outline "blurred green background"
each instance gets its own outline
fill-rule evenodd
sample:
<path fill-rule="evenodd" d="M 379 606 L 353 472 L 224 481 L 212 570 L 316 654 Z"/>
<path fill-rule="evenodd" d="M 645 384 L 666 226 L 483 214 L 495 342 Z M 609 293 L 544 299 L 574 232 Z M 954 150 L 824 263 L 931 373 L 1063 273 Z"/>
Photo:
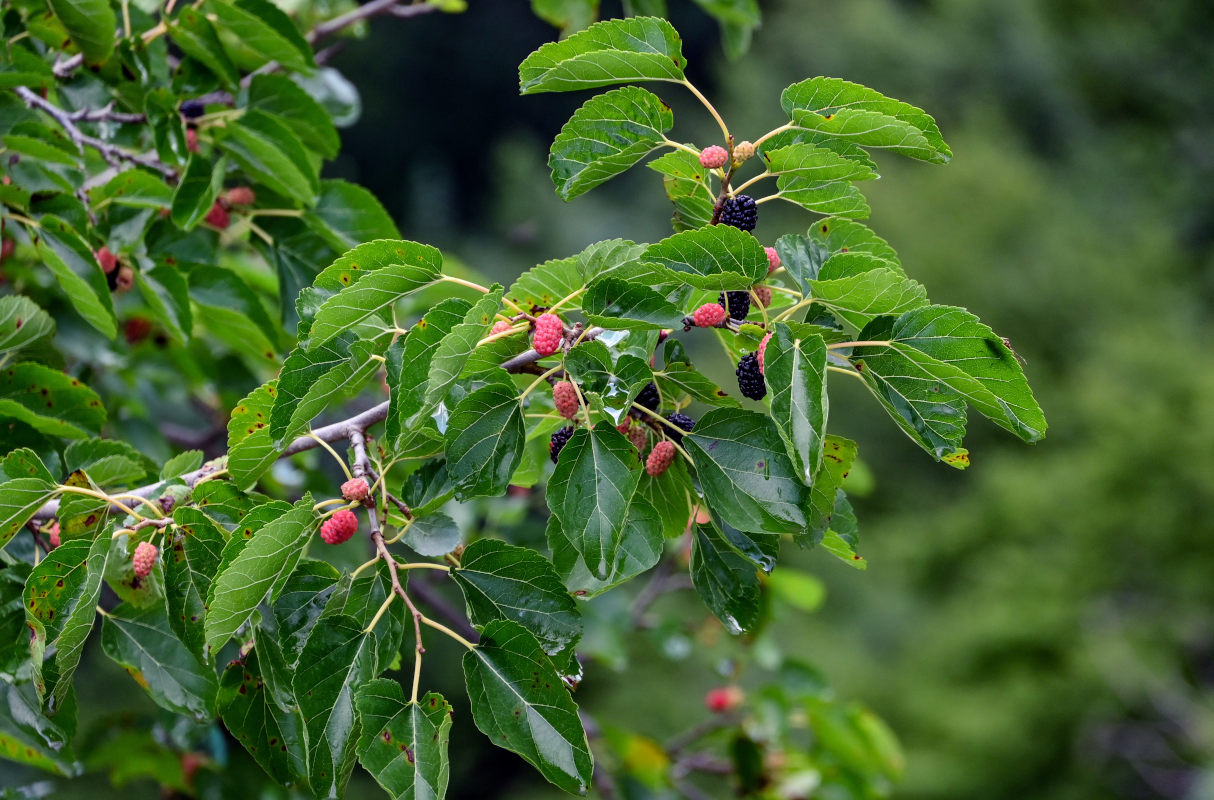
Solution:
<path fill-rule="evenodd" d="M 861 699 L 889 722 L 904 744 L 908 766 L 894 797 L 963 799 L 1214 798 L 1214 459 L 1214 353 L 1210 333 L 1214 270 L 1214 4 L 1204 0 L 1147 3 L 1124 0 L 859 0 L 762 2 L 764 23 L 741 62 L 724 60 L 715 24 L 684 0 L 670 0 L 695 80 L 743 138 L 754 138 L 782 122 L 777 95 L 790 82 L 821 74 L 856 80 L 934 114 L 956 156 L 947 168 L 881 157 L 882 180 L 864 187 L 874 211 L 869 224 L 897 249 L 909 274 L 925 284 L 934 302 L 965 305 L 1013 342 L 1051 424 L 1046 441 L 1027 448 L 974 416 L 968 441 L 974 465 L 963 474 L 932 462 L 896 429 L 858 386 L 832 386 L 832 427 L 858 440 L 876 488 L 856 501 L 868 571 L 852 571 L 820 553 L 786 555 L 827 582 L 828 598 L 818 613 L 780 619 L 764 636 L 819 666 L 841 695 Z M 481 0 L 460 15 L 376 21 L 368 41 L 352 44 L 333 61 L 362 93 L 362 118 L 343 131 L 344 153 L 329 174 L 359 181 L 380 197 L 407 237 L 433 243 L 497 281 L 610 236 L 652 242 L 670 233 L 659 176 L 641 168 L 568 205 L 556 198 L 546 172 L 547 145 L 583 97 L 518 97 L 515 67 L 530 50 L 556 35 L 523 4 Z M 615 637 L 612 619 L 628 610 L 624 589 L 596 601 L 591 644 L 605 659 L 591 664 L 577 699 L 601 719 L 661 739 L 702 717 L 703 690 L 724 681 L 729 649 L 713 631 Z M 454 653 L 440 643 L 426 662 L 432 685 L 457 701 L 451 797 L 553 797 L 522 761 L 490 748 L 471 728 Z M 108 690 L 149 714 L 152 704 L 94 649 L 80 679 L 81 700 Z M 677 86 L 654 88 L 676 111 L 676 140 L 713 144 L 712 120 Z M 766 244 L 810 225 L 803 211 L 765 206 L 756 235 Z M 726 384 L 732 371 L 705 348 L 703 369 Z M 677 595 L 661 602 L 700 618 L 704 610 Z M 150 784 L 139 783 L 113 796 L 155 796 Z M 58 792 L 79 789 L 98 799 L 107 791 L 94 780 Z M 351 796 L 379 792 L 363 775 Z M 686 659 L 687 650 L 704 646 L 710 658 Z"/>

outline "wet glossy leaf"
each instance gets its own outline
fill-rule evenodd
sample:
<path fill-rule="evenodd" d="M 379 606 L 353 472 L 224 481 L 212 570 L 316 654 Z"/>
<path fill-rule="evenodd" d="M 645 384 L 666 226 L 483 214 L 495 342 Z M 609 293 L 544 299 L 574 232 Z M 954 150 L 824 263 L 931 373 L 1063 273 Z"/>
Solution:
<path fill-rule="evenodd" d="M 594 766 L 575 703 L 535 638 L 519 624 L 508 620 L 496 620 L 486 624 L 479 646 L 463 655 L 463 666 L 473 718 L 478 728 L 495 744 L 518 754 L 534 766 L 552 783 L 569 792 L 581 794 L 586 791 Z"/>
<path fill-rule="evenodd" d="M 236 740 L 242 744 L 258 764 L 278 783 L 285 785 L 307 777 L 305 740 L 302 720 L 297 710 L 284 711 L 275 704 L 269 692 L 258 658 L 259 645 L 242 660 L 229 663 L 220 680 L 216 705 L 224 725 Z"/>
<path fill-rule="evenodd" d="M 359 688 L 356 699 L 362 725 L 357 748 L 359 762 L 395 800 L 440 800 L 445 796 L 449 775 L 448 741 L 452 722 L 452 707 L 439 695 L 432 692 L 417 702 L 406 702 L 401 685 L 393 680 L 377 679 L 368 682 Z"/>
<path fill-rule="evenodd" d="M 546 44 L 527 57 L 519 67 L 520 91 L 524 94 L 553 91 L 570 91 L 628 82 L 651 80 L 682 81 L 685 63 L 681 51 L 681 39 L 669 22 L 649 16 L 600 22 L 561 41 Z"/>
<path fill-rule="evenodd" d="M 788 455 L 806 485 L 810 485 L 821 463 L 829 403 L 826 380 L 827 350 L 822 338 L 816 335 L 805 339 L 798 337 L 784 323 L 777 323 L 765 352 L 765 376 L 771 395 L 771 414 L 785 442 Z"/>

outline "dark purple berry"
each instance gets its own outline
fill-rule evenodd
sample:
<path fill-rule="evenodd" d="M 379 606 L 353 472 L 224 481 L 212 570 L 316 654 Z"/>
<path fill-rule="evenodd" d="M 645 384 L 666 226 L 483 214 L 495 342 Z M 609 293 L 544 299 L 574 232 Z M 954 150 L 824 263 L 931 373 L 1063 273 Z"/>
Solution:
<path fill-rule="evenodd" d="M 657 388 L 654 382 L 649 382 L 641 391 L 638 395 L 635 402 L 648 409 L 656 411 L 660 404 L 660 396 Z"/>
<path fill-rule="evenodd" d="M 557 463 L 558 458 L 561 451 L 575 432 L 573 426 L 566 426 L 553 433 L 550 442 L 550 456 L 553 463 Z"/>
<path fill-rule="evenodd" d="M 745 320 L 749 313 L 751 301 L 749 291 L 737 291 L 723 292 L 719 295 L 718 304 L 725 308 L 729 317 L 736 321 Z"/>
<path fill-rule="evenodd" d="M 179 109 L 182 116 L 188 119 L 195 119 L 203 115 L 205 108 L 204 104 L 198 100 L 187 100 L 182 102 Z"/>
<path fill-rule="evenodd" d="M 745 195 L 739 195 L 726 199 L 722 206 L 718 222 L 746 231 L 753 231 L 757 224 L 758 213 L 757 205 L 752 197 Z"/>
<path fill-rule="evenodd" d="M 752 353 L 741 358 L 736 369 L 736 373 L 740 392 L 745 397 L 756 400 L 762 399 L 768 393 L 764 378 L 760 370 L 756 354 Z"/>
<path fill-rule="evenodd" d="M 685 432 L 690 432 L 694 429 L 695 421 L 690 417 L 681 413 L 676 412 L 668 415 L 666 419 L 675 426 Z M 666 433 L 669 437 L 676 442 L 681 442 L 682 438 L 682 434 L 667 428 Z"/>

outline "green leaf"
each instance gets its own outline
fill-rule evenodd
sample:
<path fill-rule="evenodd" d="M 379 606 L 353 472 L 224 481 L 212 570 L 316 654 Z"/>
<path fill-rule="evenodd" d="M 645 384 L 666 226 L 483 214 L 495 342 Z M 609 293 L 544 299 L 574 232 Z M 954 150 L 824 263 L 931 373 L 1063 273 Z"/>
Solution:
<path fill-rule="evenodd" d="M 210 662 L 210 651 L 206 648 L 204 620 L 206 615 L 206 601 L 210 594 L 212 582 L 218 570 L 227 535 L 199 509 L 188 506 L 179 506 L 173 510 L 173 519 L 178 531 L 167 546 L 163 559 L 165 570 L 165 593 L 170 625 L 184 644 L 205 663 Z"/>
<path fill-rule="evenodd" d="M 303 547 L 316 525 L 317 517 L 310 494 L 306 494 L 288 512 L 257 530 L 249 541 L 234 559 L 224 565 L 215 578 L 205 625 L 207 648 L 214 652 L 221 646 L 249 619 L 256 608 L 266 598 L 275 599 L 302 556 Z"/>
<path fill-rule="evenodd" d="M 39 707 L 39 702 L 31 684 L 27 682 L 14 684 L 3 680 L 0 684 L 0 703 L 6 711 L 0 715 L 0 752 L 6 759 L 30 765 L 69 777 L 79 775 L 82 770 L 71 748 L 71 741 L 75 732 L 75 719 L 74 708 L 51 718 L 44 716 Z"/>
<path fill-rule="evenodd" d="M 961 394 L 942 380 L 933 377 L 899 349 L 890 346 L 854 348 L 850 361 L 881 404 L 907 435 L 936 459 L 951 463 L 954 456 L 964 452 L 961 443 L 965 432 L 966 416 L 965 401 Z M 891 333 L 892 318 L 879 318 L 864 329 L 876 334 Z"/>
<path fill-rule="evenodd" d="M 299 661 L 299 668 L 293 680 L 293 689 L 307 731 L 309 775 L 313 795 L 322 798 L 340 797 L 355 761 L 354 740 L 359 728 L 353 699 L 359 687 L 374 676 L 376 670 L 375 637 L 365 632 L 358 621 L 344 614 L 323 615 L 312 629 Z"/>
<path fill-rule="evenodd" d="M 170 25 L 169 35 L 185 54 L 199 62 L 216 75 L 225 86 L 231 87 L 239 84 L 240 76 L 223 47 L 213 26 L 204 13 L 192 6 L 182 8 Z"/>
<path fill-rule="evenodd" d="M 10 451 L 0 459 L 0 485 L 9 480 L 20 478 L 38 478 L 51 485 L 57 484 L 56 478 L 52 475 L 39 456 L 30 448 L 24 447 Z"/>
<path fill-rule="evenodd" d="M 710 224 L 716 200 L 716 195 L 707 181 L 709 171 L 699 163 L 697 155 L 683 150 L 675 150 L 649 162 L 647 166 L 663 175 L 663 184 L 667 195 L 675 207 L 673 226 L 676 232 L 704 227 Z"/>
<path fill-rule="evenodd" d="M 653 379 L 652 371 L 644 360 L 630 353 L 615 355 L 613 364 L 613 353 L 600 341 L 595 340 L 578 346 L 566 355 L 566 366 L 570 375 L 581 387 L 584 392 L 596 395 L 615 423 L 619 424 L 630 410 L 632 402 L 643 388 Z"/>
<path fill-rule="evenodd" d="M 259 639 L 257 647 L 241 659 L 231 662 L 224 671 L 218 687 L 217 708 L 225 726 L 235 739 L 241 743 L 259 765 L 278 783 L 287 785 L 307 776 L 305 739 L 302 720 L 297 709 L 283 710 L 273 700 L 258 657 L 263 645 Z"/>
<path fill-rule="evenodd" d="M 356 394 L 381 365 L 379 358 L 391 339 L 390 335 L 379 336 L 376 341 L 360 340 L 350 331 L 330 340 L 323 345 L 310 349 L 297 347 L 287 357 L 278 378 L 277 395 L 270 417 L 269 435 L 277 448 L 283 448 L 290 439 L 307 430 L 312 420 L 337 400 Z"/>
<path fill-rule="evenodd" d="M 860 192 L 848 182 L 875 179 L 878 175 L 866 165 L 843 157 L 828 149 L 810 144 L 795 144 L 785 147 L 764 150 L 763 154 L 768 170 L 777 175 L 777 185 L 782 197 L 817 213 L 847 216 L 868 216 L 869 208 Z"/>
<path fill-rule="evenodd" d="M 538 640 L 546 653 L 554 657 L 571 649 L 582 635 L 582 620 L 578 608 L 551 562 L 532 549 L 482 538 L 468 546 L 462 555 L 460 567 L 452 570 L 451 576 L 463 591 L 469 619 L 481 630 L 494 619 L 507 619 L 521 624 Z"/>
<path fill-rule="evenodd" d="M 478 341 L 486 336 L 494 320 L 495 313 L 501 303 L 502 293 L 501 287 L 495 285 L 494 289 L 475 303 L 465 314 L 461 323 L 453 327 L 437 346 L 431 359 L 428 371 L 428 380 L 425 397 L 425 408 L 433 408 L 445 398 L 451 387 L 459 377 Z"/>
<path fill-rule="evenodd" d="M 273 611 L 278 637 L 287 666 L 294 670 L 309 635 L 336 589 L 340 576 L 336 569 L 326 562 L 304 558 L 290 577 L 273 605 Z"/>
<path fill-rule="evenodd" d="M 843 252 L 864 253 L 875 256 L 893 264 L 900 272 L 901 266 L 895 250 L 883 239 L 862 223 L 847 219 L 830 218 L 818 221 L 807 232 L 808 237 L 823 247 L 827 256 Z"/>
<path fill-rule="evenodd" d="M 399 239 L 400 235 L 394 223 L 377 198 L 365 188 L 340 180 L 329 179 L 320 181 L 320 194 L 314 207 L 305 212 L 303 220 L 336 250 L 345 251 L 367 241 L 383 239 Z"/>
<path fill-rule="evenodd" d="M 689 365 L 681 362 L 668 362 L 663 370 L 653 374 L 662 396 L 669 402 L 678 403 L 686 397 L 715 406 L 739 408 L 740 402 L 729 395 L 712 381 Z"/>
<path fill-rule="evenodd" d="M 115 14 L 107 0 L 48 0 L 51 9 L 66 30 L 88 65 L 100 65 L 108 60 L 114 49 L 115 30 L 117 26 Z"/>
<path fill-rule="evenodd" d="M 804 483 L 810 486 L 821 464 L 829 404 L 826 379 L 827 349 L 822 337 L 815 335 L 805 339 L 797 337 L 785 323 L 776 323 L 772 337 L 765 350 L 764 372 L 771 394 L 771 414 L 784 440 L 789 457 L 798 470 Z"/>
<path fill-rule="evenodd" d="M 31 631 L 30 648 L 34 682 L 39 695 L 51 713 L 57 712 L 71 688 L 71 679 L 80 659 L 85 641 L 93 627 L 105 563 L 112 539 L 106 534 L 94 540 L 80 539 L 65 541 L 49 553 L 34 568 L 25 585 L 24 602 L 26 621 Z"/>
<path fill-rule="evenodd" d="M 163 465 L 160 474 L 161 480 L 167 480 L 181 476 L 200 468 L 205 457 L 201 450 L 186 450 L 172 457 Z"/>
<path fill-rule="evenodd" d="M 890 348 L 902 355 L 908 374 L 922 381 L 940 381 L 957 393 L 995 423 L 1031 443 L 1044 437 L 1047 423 L 1014 354 L 1002 339 L 965 309 L 948 306 L 931 306 L 910 311 L 897 318 L 878 318 L 860 333 L 861 340 L 891 340 Z M 871 365 L 872 357 L 880 348 L 865 347 L 853 349 L 853 358 L 866 359 Z"/>
<path fill-rule="evenodd" d="M 48 367 L 32 363 L 20 363 L 0 370 L 0 418 L 6 417 L 19 420 L 46 434 L 69 438 L 82 438 L 91 433 L 99 432 L 106 419 L 105 410 L 97 394 L 78 380 Z"/>
<path fill-rule="evenodd" d="M 343 614 L 353 619 L 366 630 L 383 604 L 393 592 L 391 573 L 386 563 L 381 562 L 374 569 L 365 571 L 356 577 L 344 576 L 335 589 L 321 616 Z M 397 658 L 402 644 L 407 613 L 404 603 L 389 606 L 372 631 L 376 641 L 375 649 L 377 672 L 387 667 Z"/>
<path fill-rule="evenodd" d="M 485 626 L 480 644 L 463 656 L 463 667 L 474 720 L 478 728 L 495 744 L 518 754 L 534 766 L 553 784 L 571 793 L 585 794 L 593 768 L 592 758 L 575 705 L 552 664 L 532 635 L 519 624 L 508 620 L 495 620 Z"/>
<path fill-rule="evenodd" d="M 752 628 L 758 622 L 761 608 L 761 590 L 755 564 L 735 551 L 713 525 L 697 525 L 692 549 L 690 567 L 692 582 L 698 594 L 712 613 L 734 634 L 739 634 Z"/>
<path fill-rule="evenodd" d="M 36 341 L 54 334 L 55 324 L 52 318 L 33 301 L 20 295 L 8 295 L 0 298 L 0 357 L 15 352 Z"/>
<path fill-rule="evenodd" d="M 447 469 L 455 488 L 455 497 L 461 501 L 480 496 L 498 496 L 505 492 L 521 459 L 525 438 L 523 415 L 516 390 L 512 384 L 501 382 L 487 385 L 470 393 L 457 404 L 451 415 L 445 437 Z"/>
<path fill-rule="evenodd" d="M 306 152 L 290 130 L 273 116 L 259 110 L 249 110 L 237 120 L 221 128 L 222 133 L 217 140 L 218 146 L 227 152 L 237 164 L 258 181 L 283 197 L 309 205 L 313 204 L 319 191 L 319 180 Z"/>
<path fill-rule="evenodd" d="M 196 154 L 191 154 L 182 178 L 172 196 L 170 216 L 174 224 L 186 231 L 191 230 L 200 223 L 211 209 L 222 188 L 225 171 L 226 159 L 221 158 L 214 167 L 208 159 Z"/>
<path fill-rule="evenodd" d="M 413 326 L 403 340 L 400 359 L 397 368 L 388 367 L 388 383 L 390 391 L 390 409 L 386 428 L 389 441 L 396 441 L 403 430 L 410 430 L 419 426 L 434 407 L 426 402 L 430 365 L 438 345 L 455 327 L 462 323 L 464 317 L 472 307 L 471 303 L 461 298 L 448 298 L 430 309 L 420 321 Z"/>
<path fill-rule="evenodd" d="M 885 96 L 867 87 L 839 79 L 819 76 L 789 86 L 781 93 L 781 106 L 795 120 L 805 115 L 796 112 L 806 111 L 826 117 L 834 113 L 837 117 L 849 112 L 871 112 L 897 120 L 920 135 L 924 143 L 923 147 L 916 145 L 913 157 L 944 164 L 951 159 L 951 153 L 932 117 L 914 106 Z"/>
<path fill-rule="evenodd" d="M 641 262 L 655 266 L 670 276 L 671 281 L 686 283 L 700 289 L 715 291 L 747 289 L 767 276 L 768 264 L 764 250 L 755 237 L 745 231 L 725 225 L 717 225 L 676 234 L 648 247 L 640 257 Z"/>
<path fill-rule="evenodd" d="M 826 592 L 825 584 L 817 577 L 809 573 L 782 567 L 767 577 L 767 585 L 773 596 L 782 602 L 808 614 L 819 609 L 825 600 Z"/>
<path fill-rule="evenodd" d="M 683 325 L 684 313 L 665 296 L 652 288 L 638 283 L 632 283 L 618 277 L 608 275 L 594 281 L 588 288 L 582 299 L 583 311 L 591 324 L 618 329 L 650 330 L 665 328 L 678 328 Z"/>
<path fill-rule="evenodd" d="M 462 537 L 458 524 L 448 515 L 438 512 L 432 512 L 422 516 L 417 516 L 413 522 L 403 533 L 403 540 L 405 544 L 420 555 L 431 557 L 439 557 L 451 552 L 460 544 Z M 415 507 L 414 514 L 418 513 Z"/>
<path fill-rule="evenodd" d="M 219 24 L 231 34 L 234 40 L 240 42 L 240 53 L 254 53 L 258 58 L 249 66 L 258 67 L 275 60 L 288 69 L 299 71 L 316 67 L 310 49 L 288 16 L 274 5 L 264 0 L 236 0 L 232 2 L 218 2 L 211 0 L 205 7 L 207 13 L 215 16 Z"/>
<path fill-rule="evenodd" d="M 201 722 L 213 717 L 217 683 L 216 676 L 211 669 L 204 667 L 172 631 L 163 602 L 140 608 L 123 602 L 105 615 L 101 640 L 105 654 L 128 671 L 134 679 L 144 687 L 156 703 L 169 711 L 191 717 Z"/>
<path fill-rule="evenodd" d="M 521 94 L 555 91 L 570 91 L 644 80 L 682 81 L 685 63 L 681 50 L 681 39 L 671 24 L 661 18 L 638 17 L 600 22 L 561 41 L 545 44 L 526 58 L 519 67 L 520 89 Z"/>
<path fill-rule="evenodd" d="M 568 589 L 588 598 L 600 594 L 644 572 L 655 565 L 661 557 L 663 546 L 663 521 L 657 509 L 643 496 L 634 496 L 629 506 L 619 541 L 618 556 L 608 576 L 602 579 L 593 576 L 579 549 L 581 541 L 574 538 L 578 531 L 567 532 L 556 515 L 550 515 L 546 531 L 546 537 L 553 554 L 553 562 Z"/>
<path fill-rule="evenodd" d="M 149 270 L 141 270 L 135 273 L 136 282 L 145 301 L 152 312 L 165 327 L 173 338 L 181 343 L 188 343 L 194 326 L 187 279 L 173 266 L 165 264 L 157 266 Z"/>
<path fill-rule="evenodd" d="M 901 313 L 928 305 L 925 288 L 917 282 L 888 269 L 873 269 L 853 276 L 831 280 L 815 280 L 809 281 L 814 301 L 826 307 L 832 315 L 858 329 L 862 328 L 875 317 Z M 822 272 L 829 266 L 836 256 L 824 265 Z"/>
<path fill-rule="evenodd" d="M 592 430 L 578 429 L 561 451 L 556 468 L 548 484 L 547 501 L 552 513 L 559 518 L 563 531 L 594 577 L 603 580 L 615 572 L 625 528 L 628 509 L 642 472 L 635 447 L 610 424 L 603 421 Z"/>
<path fill-rule="evenodd" d="M 867 569 L 867 562 L 856 551 L 858 540 L 856 516 L 843 491 L 836 490 L 835 503 L 831 518 L 831 527 L 824 535 L 820 543 L 823 549 L 853 568 L 861 570 Z"/>
<path fill-rule="evenodd" d="M 135 168 L 118 173 L 105 185 L 90 192 L 90 201 L 95 211 L 109 203 L 137 208 L 160 209 L 170 207 L 174 191 L 162 177 L 142 169 Z"/>
<path fill-rule="evenodd" d="M 580 262 L 576 256 L 562 259 L 556 259 L 543 262 L 520 275 L 506 293 L 505 297 L 526 310 L 552 307 L 559 301 L 575 293 L 585 285 Z M 562 309 L 575 310 L 580 306 L 576 297 L 562 305 Z"/>
<path fill-rule="evenodd" d="M 549 164 L 558 195 L 567 201 L 599 185 L 630 168 L 654 150 L 664 145 L 665 134 L 673 125 L 673 114 L 668 106 L 654 94 L 638 87 L 623 87 L 591 98 L 576 111 L 555 139 L 550 151 Z"/>
<path fill-rule="evenodd" d="M 747 533 L 797 533 L 805 528 L 808 492 L 786 454 L 785 446 L 774 421 L 765 414 L 735 409 L 713 409 L 698 421 L 694 431 L 684 436 L 684 446 L 692 459 L 706 498 L 715 515 L 728 525 Z"/>
<path fill-rule="evenodd" d="M 304 145 L 326 158 L 334 158 L 340 150 L 340 137 L 327 111 L 307 92 L 287 76 L 272 74 L 262 74 L 254 77 L 249 86 L 249 107 L 272 114 L 293 131 Z M 398 238 L 397 234 L 384 238 Z"/>
<path fill-rule="evenodd" d="M 228 471 L 239 488 L 248 489 L 278 459 L 279 452 L 269 431 L 269 419 L 277 394 L 277 381 L 271 381 L 250 393 L 233 409 L 228 424 Z"/>
<path fill-rule="evenodd" d="M 362 726 L 357 747 L 358 761 L 395 800 L 439 800 L 445 796 L 449 775 L 448 744 L 453 712 L 451 707 L 439 694 L 429 693 L 419 702 L 406 702 L 401 685 L 394 680 L 377 679 L 369 681 L 358 689 L 356 702 Z"/>
<path fill-rule="evenodd" d="M 622 239 L 608 239 L 592 243 L 576 256 L 584 284 L 611 273 L 616 270 L 634 263 L 645 249 L 645 245 Z"/>
<path fill-rule="evenodd" d="M 42 217 L 37 235 L 37 250 L 40 257 L 53 274 L 74 308 L 87 322 L 109 339 L 113 339 L 117 331 L 110 292 L 105 277 L 88 246 L 68 223 L 49 214 Z"/>
<path fill-rule="evenodd" d="M 946 162 L 930 145 L 918 129 L 893 117 L 873 111 L 846 108 L 828 115 L 821 115 L 809 110 L 795 109 L 789 114 L 796 126 L 815 133 L 813 141 L 817 143 L 824 139 L 835 139 L 853 145 L 876 149 L 888 149 L 913 158 L 941 163 Z"/>
<path fill-rule="evenodd" d="M 436 264 L 392 264 L 367 273 L 353 285 L 340 291 L 325 301 L 318 311 L 310 329 L 308 347 L 313 348 L 325 343 L 342 332 L 363 324 L 388 324 L 391 309 L 397 302 L 438 279 L 441 260 Z"/>

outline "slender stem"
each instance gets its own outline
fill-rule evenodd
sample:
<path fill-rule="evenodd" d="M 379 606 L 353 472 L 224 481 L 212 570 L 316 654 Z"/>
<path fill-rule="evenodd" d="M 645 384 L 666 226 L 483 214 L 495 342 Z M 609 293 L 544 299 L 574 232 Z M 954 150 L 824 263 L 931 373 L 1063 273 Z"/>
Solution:
<path fill-rule="evenodd" d="M 579 404 L 583 412 L 585 423 L 588 429 L 592 428 L 589 406 L 585 399 L 580 387 L 576 381 L 571 381 L 577 395 Z"/>
<path fill-rule="evenodd" d="M 442 275 L 439 279 L 440 282 L 447 282 L 463 286 L 474 289 L 484 294 L 489 294 L 489 289 L 481 285 L 474 282 L 447 275 Z"/>
<path fill-rule="evenodd" d="M 313 508 L 314 511 L 319 511 L 320 509 L 330 505 L 339 504 L 344 505 L 349 502 L 343 498 L 332 498 L 330 499 L 321 501 L 315 504 Z"/>
<path fill-rule="evenodd" d="M 549 313 L 554 313 L 559 308 L 566 303 L 580 296 L 586 291 L 586 287 L 582 287 L 559 300 L 548 309 Z"/>
<path fill-rule="evenodd" d="M 142 521 L 144 521 L 148 519 L 116 499 L 109 496 L 103 493 L 79 487 L 60 486 L 56 493 L 60 494 L 67 493 L 75 494 L 92 497 L 96 499 L 107 501 L 111 505 L 116 506 L 130 516 Z"/>
<path fill-rule="evenodd" d="M 768 170 L 765 171 L 755 176 L 734 188 L 734 193 L 739 193 L 753 184 L 765 178 L 777 176 L 780 173 L 775 173 Z"/>
<path fill-rule="evenodd" d="M 40 95 L 23 86 L 14 88 L 15 93 L 30 107 L 43 111 L 53 118 L 64 130 L 72 141 L 79 147 L 87 146 L 98 151 L 109 164 L 116 167 L 118 163 L 124 161 L 153 169 L 170 179 L 175 179 L 177 174 L 175 169 L 163 163 L 152 155 L 136 154 L 84 133 L 76 125 L 67 112 L 46 100 Z"/>
<path fill-rule="evenodd" d="M 376 556 L 360 565 L 351 573 L 350 578 L 352 579 L 356 577 L 367 568 L 375 564 L 379 561 L 378 552 Z"/>
<path fill-rule="evenodd" d="M 857 371 L 842 368 L 831 365 L 827 365 L 827 370 L 833 372 L 848 375 L 859 380 L 864 381 L 863 377 Z"/>
<path fill-rule="evenodd" d="M 427 562 L 411 562 L 409 563 L 397 562 L 397 568 L 405 570 L 420 569 L 428 569 L 450 573 L 451 567 L 446 565 Z"/>
<path fill-rule="evenodd" d="M 380 619 L 394 600 L 398 596 L 394 593 L 389 593 L 387 597 L 381 605 L 364 631 L 368 633 L 372 632 Z"/>
<path fill-rule="evenodd" d="M 421 623 L 441 632 L 458 642 L 471 651 L 476 649 L 476 645 L 446 626 L 422 615 L 421 618 Z"/>
<path fill-rule="evenodd" d="M 759 302 L 757 295 L 753 287 L 750 291 L 751 298 L 754 304 L 759 306 L 763 320 L 763 324 L 765 328 L 770 328 L 770 323 L 769 323 L 767 307 Z"/>
<path fill-rule="evenodd" d="M 779 199 L 783 199 L 783 195 L 779 192 L 771 195 L 766 196 L 755 201 L 756 205 L 762 204 L 769 201 Z"/>
<path fill-rule="evenodd" d="M 532 391 L 556 372 L 563 370 L 563 365 L 558 364 L 545 372 L 529 385 L 520 396 L 519 400 L 520 405 Z"/>
<path fill-rule="evenodd" d="M 529 325 L 517 325 L 496 334 L 492 334 L 480 340 L 476 343 L 476 348 L 500 339 L 512 336 L 526 329 Z"/>
<path fill-rule="evenodd" d="M 810 305 L 813 303 L 813 298 L 805 298 L 782 312 L 774 318 L 773 322 L 779 322 L 788 318 L 797 311 Z"/>
<path fill-rule="evenodd" d="M 671 140 L 668 138 L 664 138 L 663 144 L 670 147 L 689 153 L 698 157 L 701 152 L 687 145 Z"/>
<path fill-rule="evenodd" d="M 353 476 L 344 459 L 340 457 L 328 442 L 321 437 L 314 431 L 309 431 L 307 435 L 311 437 L 323 448 L 330 454 L 339 465 L 348 480 L 352 480 Z"/>
<path fill-rule="evenodd" d="M 772 137 L 787 130 L 793 129 L 798 127 L 791 123 L 787 123 L 772 130 L 762 136 L 754 142 L 756 150 L 767 140 Z"/>
<path fill-rule="evenodd" d="M 424 651 L 421 647 L 419 639 L 417 649 L 415 653 L 414 666 L 411 694 L 411 703 L 417 704 L 418 700 L 422 661 L 422 655 Z"/>
<path fill-rule="evenodd" d="M 273 209 L 254 209 L 249 212 L 249 216 L 286 217 L 303 217 L 304 211 L 297 209 L 281 209 L 275 208 Z"/>
<path fill-rule="evenodd" d="M 719 113 L 707 98 L 689 81 L 684 78 L 681 82 L 705 107 L 717 122 L 728 146 L 732 147 L 732 139 L 727 126 Z"/>

